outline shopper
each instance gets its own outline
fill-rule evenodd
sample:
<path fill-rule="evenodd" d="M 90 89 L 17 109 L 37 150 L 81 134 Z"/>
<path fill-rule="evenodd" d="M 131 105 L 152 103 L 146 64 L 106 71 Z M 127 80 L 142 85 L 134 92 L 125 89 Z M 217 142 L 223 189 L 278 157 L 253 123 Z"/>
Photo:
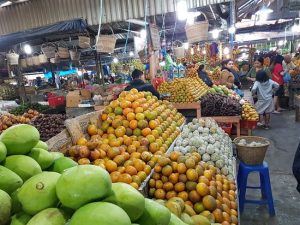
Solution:
<path fill-rule="evenodd" d="M 132 73 L 132 79 L 133 79 L 129 85 L 125 88 L 125 91 L 128 91 L 134 88 L 135 88 L 139 91 L 148 91 L 152 93 L 152 94 L 158 98 L 160 98 L 160 96 L 159 94 L 155 89 L 152 84 L 149 84 L 145 83 L 145 80 L 144 73 L 140 70 L 135 69 Z"/>
<path fill-rule="evenodd" d="M 279 112 L 285 110 L 281 108 L 280 109 L 279 101 L 279 97 L 282 97 L 284 94 L 284 82 L 283 75 L 284 77 L 284 72 L 282 64 L 284 57 L 280 55 L 277 55 L 274 60 L 273 65 L 274 63 L 274 67 L 272 73 L 272 80 L 279 84 L 280 85 L 278 89 L 275 93 L 274 99 L 274 103 L 275 111 L 272 113 L 281 113 Z"/>
<path fill-rule="evenodd" d="M 297 67 L 292 61 L 292 57 L 289 55 L 285 55 L 282 64 L 284 72 L 287 72 L 288 74 L 289 70 L 293 70 Z"/>
<path fill-rule="evenodd" d="M 274 90 L 278 89 L 279 85 L 277 83 L 270 79 L 266 72 L 263 70 L 261 70 L 257 72 L 256 76 L 256 80 L 252 88 L 252 93 L 257 95 L 257 101 L 255 105 L 257 111 L 260 116 L 260 121 L 262 121 L 262 117 L 263 117 L 264 123 L 264 128 L 269 130 L 270 115 L 274 110 L 274 106 L 272 98 L 273 93 L 273 89 Z"/>
<path fill-rule="evenodd" d="M 300 143 L 299 143 L 294 159 L 292 170 L 293 170 L 293 173 L 297 181 L 297 189 L 300 194 Z"/>
<path fill-rule="evenodd" d="M 232 68 L 234 64 L 232 60 L 226 60 L 222 62 L 222 68 L 220 78 L 220 84 L 223 85 L 224 85 L 231 89 L 234 89 L 234 84 L 235 78 L 231 71 Z"/>
<path fill-rule="evenodd" d="M 213 85 L 213 83 L 210 78 L 209 78 L 207 73 L 204 68 L 205 66 L 202 64 L 201 64 L 198 69 L 198 74 L 199 78 L 203 80 L 207 86 L 212 87 Z"/>
<path fill-rule="evenodd" d="M 264 70 L 271 79 L 271 74 L 269 69 L 266 67 L 264 67 L 264 59 L 261 57 L 257 58 L 254 62 L 254 65 L 253 66 L 250 70 L 246 76 L 247 76 L 247 80 L 253 82 L 255 82 L 256 78 L 256 75 L 258 71 L 263 70 Z"/>

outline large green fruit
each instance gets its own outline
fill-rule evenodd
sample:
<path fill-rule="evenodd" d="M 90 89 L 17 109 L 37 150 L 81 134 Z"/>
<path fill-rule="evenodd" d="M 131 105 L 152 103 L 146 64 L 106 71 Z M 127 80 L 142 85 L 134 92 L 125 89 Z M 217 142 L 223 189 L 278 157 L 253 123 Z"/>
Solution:
<path fill-rule="evenodd" d="M 75 212 L 70 221 L 69 225 L 95 225 L 99 224 L 104 225 L 131 225 L 131 223 L 130 219 L 124 210 L 119 207 L 116 205 L 110 203 L 104 202 L 96 202 L 94 203 L 90 203 L 82 207 Z"/>
<path fill-rule="evenodd" d="M 168 225 L 170 221 L 171 215 L 170 211 L 165 207 L 158 203 L 150 199 L 145 198 L 145 208 L 144 212 L 141 217 L 136 222 L 142 225 Z"/>
<path fill-rule="evenodd" d="M 40 140 L 38 142 L 34 147 L 35 148 L 41 148 L 48 151 L 48 147 L 47 143 L 44 142 Z"/>
<path fill-rule="evenodd" d="M 11 199 L 9 195 L 5 192 L 2 190 L 0 190 L 0 225 L 6 225 L 10 218 L 11 206 Z"/>
<path fill-rule="evenodd" d="M 112 192 L 110 196 L 109 196 L 105 199 L 102 201 L 110 202 L 117 205 L 123 209 L 128 215 L 130 218 L 132 222 L 136 221 L 143 213 L 145 206 L 145 199 L 143 195 L 141 193 L 131 186 L 125 183 L 113 183 L 112 186 Z"/>
<path fill-rule="evenodd" d="M 54 161 L 53 159 L 53 155 L 46 150 L 41 148 L 33 148 L 28 155 L 38 162 L 42 170 L 43 170 L 51 166 Z"/>
<path fill-rule="evenodd" d="M 99 200 L 104 198 L 110 194 L 112 185 L 111 181 L 110 176 L 107 171 L 99 167 L 91 165 L 82 165 L 70 168 L 64 171 L 58 181 L 56 187 L 56 192 L 59 199 L 61 203 L 65 206 L 73 209 L 77 209 L 86 204 L 92 201 Z"/>
<path fill-rule="evenodd" d="M 0 163 L 5 160 L 7 154 L 7 150 L 5 145 L 3 144 L 5 143 L 0 142 Z"/>
<path fill-rule="evenodd" d="M 64 212 L 62 210 L 55 208 L 49 208 L 40 212 L 31 218 L 27 225 L 65 225 L 68 219 Z M 86 223 L 82 223 L 82 225 L 84 224 Z"/>
<path fill-rule="evenodd" d="M 33 159 L 31 157 L 23 155 L 14 155 L 12 156 L 8 156 L 5 161 L 4 164 L 5 167 L 11 170 L 20 176 L 24 182 L 31 177 L 37 174 L 42 172 L 40 165 Z"/>
<path fill-rule="evenodd" d="M 9 194 L 13 193 L 16 190 L 20 187 L 22 186 L 23 182 L 20 176 L 19 176 L 15 173 L 7 168 L 0 165 L 0 189 L 3 190 Z"/>
<path fill-rule="evenodd" d="M 171 212 L 171 216 L 170 220 L 169 225 L 188 225 L 185 223 L 181 220 L 175 215 L 172 213 Z"/>
<path fill-rule="evenodd" d="M 50 168 L 47 169 L 50 171 L 61 173 L 65 170 L 69 168 L 74 167 L 78 165 L 75 161 L 69 158 L 65 157 L 61 157 L 61 158 L 56 159 Z"/>
<path fill-rule="evenodd" d="M 52 153 L 53 159 L 54 160 L 55 160 L 59 158 L 64 157 L 64 154 L 60 152 L 50 152 L 51 155 Z"/>
<path fill-rule="evenodd" d="M 12 214 L 18 213 L 22 212 L 22 206 L 18 198 L 18 191 L 21 189 L 19 189 L 17 190 L 10 195 L 11 199 L 12 206 L 11 213 Z"/>
<path fill-rule="evenodd" d="M 26 225 L 31 218 L 31 216 L 23 212 L 19 212 L 21 213 L 18 213 L 12 216 L 10 225 Z"/>
<path fill-rule="evenodd" d="M 40 134 L 36 128 L 30 125 L 24 124 L 20 124 L 11 127 L 4 131 L 0 136 L 0 141 L 2 141 L 5 145 L 7 149 L 7 154 L 10 155 L 23 155 L 28 153 L 38 142 L 40 138 Z"/>
<path fill-rule="evenodd" d="M 56 195 L 56 184 L 60 176 L 60 173 L 50 172 L 43 172 L 36 175 L 27 180 L 23 185 L 18 192 L 18 198 L 22 206 L 23 211 L 31 215 L 34 215 L 42 210 L 47 208 L 54 207 L 58 204 L 58 199 Z"/>

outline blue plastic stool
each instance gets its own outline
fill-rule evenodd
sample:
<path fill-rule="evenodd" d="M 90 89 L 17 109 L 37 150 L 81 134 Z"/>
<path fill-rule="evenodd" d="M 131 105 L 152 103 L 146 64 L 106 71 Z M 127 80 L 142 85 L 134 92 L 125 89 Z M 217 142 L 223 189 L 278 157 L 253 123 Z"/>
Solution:
<path fill-rule="evenodd" d="M 244 209 L 244 205 L 245 203 L 249 203 L 263 205 L 268 205 L 270 215 L 273 216 L 275 215 L 275 211 L 274 206 L 270 181 L 269 174 L 268 163 L 264 162 L 260 165 L 248 165 L 241 162 L 240 161 L 237 180 L 238 184 L 239 194 L 239 204 L 240 212 L 242 213 Z M 248 176 L 251 172 L 259 172 L 260 178 L 260 185 L 259 187 L 247 186 L 247 182 Z M 247 188 L 252 189 L 260 189 L 261 191 L 262 196 L 262 200 L 250 200 L 245 198 Z"/>

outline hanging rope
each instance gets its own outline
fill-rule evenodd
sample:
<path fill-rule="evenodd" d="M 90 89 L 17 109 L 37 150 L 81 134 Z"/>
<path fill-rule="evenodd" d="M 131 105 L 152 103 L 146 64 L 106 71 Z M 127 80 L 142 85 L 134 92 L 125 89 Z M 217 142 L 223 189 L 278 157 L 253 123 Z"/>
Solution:
<path fill-rule="evenodd" d="M 128 26 L 127 35 L 126 39 L 125 46 L 123 53 L 126 53 L 127 51 L 127 46 L 130 32 L 130 26 L 131 26 L 130 22 L 128 22 Z"/>
<path fill-rule="evenodd" d="M 144 19 L 144 28 L 147 34 L 147 11 L 148 5 L 147 7 L 148 0 L 144 0 L 144 14 L 145 12 Z M 146 34 L 145 43 L 145 47 L 144 49 L 145 53 L 145 57 L 147 54 L 147 36 Z"/>
<path fill-rule="evenodd" d="M 97 44 L 99 39 L 101 28 L 102 23 L 102 19 L 103 5 L 103 0 L 100 0 L 100 7 L 99 18 L 99 22 L 98 31 L 96 39 L 96 46 Z"/>

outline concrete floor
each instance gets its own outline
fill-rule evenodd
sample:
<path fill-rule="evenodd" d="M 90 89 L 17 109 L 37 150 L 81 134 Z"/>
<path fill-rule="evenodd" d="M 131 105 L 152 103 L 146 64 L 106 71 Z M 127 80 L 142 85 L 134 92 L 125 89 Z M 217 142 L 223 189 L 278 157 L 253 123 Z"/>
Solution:
<path fill-rule="evenodd" d="M 271 141 L 271 145 L 267 152 L 265 160 L 269 165 L 270 175 L 276 216 L 272 217 L 269 216 L 267 206 L 261 206 L 250 204 L 246 204 L 243 214 L 241 216 L 241 225 L 300 225 L 300 195 L 295 188 L 296 188 L 296 182 L 291 169 L 295 152 L 300 141 L 300 123 L 295 123 L 295 111 L 286 111 L 278 115 L 272 114 L 271 119 L 271 130 L 256 129 L 253 135 L 265 137 Z M 260 199 L 260 194 L 259 190 L 251 190 L 246 192 L 249 199 Z M 256 174 L 251 174 L 248 181 L 252 186 L 258 183 L 259 179 Z"/>

